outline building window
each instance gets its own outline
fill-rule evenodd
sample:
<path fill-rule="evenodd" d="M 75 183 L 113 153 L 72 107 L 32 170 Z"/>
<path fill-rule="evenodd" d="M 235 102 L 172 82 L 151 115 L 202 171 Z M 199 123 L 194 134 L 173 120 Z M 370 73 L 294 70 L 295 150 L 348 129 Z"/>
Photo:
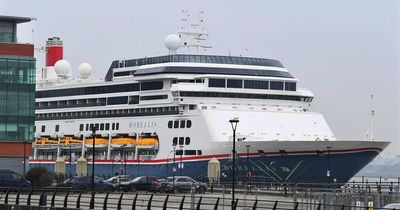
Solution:
<path fill-rule="evenodd" d="M 227 80 L 227 87 L 230 88 L 242 88 L 242 80 L 228 79 Z"/>
<path fill-rule="evenodd" d="M 45 125 L 42 125 L 41 128 L 41 132 L 45 132 Z"/>
<path fill-rule="evenodd" d="M 59 125 L 55 125 L 55 132 L 59 132 L 60 125 L 59 127 Z"/>
<path fill-rule="evenodd" d="M 192 124 L 192 121 L 191 120 L 187 120 L 187 125 L 186 126 L 187 128 L 191 128 Z"/>
<path fill-rule="evenodd" d="M 225 86 L 225 79 L 209 79 L 209 87 L 220 87 L 224 88 Z"/>
<path fill-rule="evenodd" d="M 190 137 L 186 137 L 185 140 L 185 145 L 189 145 L 190 143 Z"/>

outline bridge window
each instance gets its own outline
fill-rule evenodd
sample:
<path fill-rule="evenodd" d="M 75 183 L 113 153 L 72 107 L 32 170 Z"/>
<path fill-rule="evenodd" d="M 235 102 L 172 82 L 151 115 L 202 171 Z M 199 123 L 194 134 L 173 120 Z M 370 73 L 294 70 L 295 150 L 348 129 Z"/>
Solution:
<path fill-rule="evenodd" d="M 209 87 L 223 87 L 224 89 L 225 85 L 225 81 L 226 83 L 225 79 L 209 79 Z"/>
<path fill-rule="evenodd" d="M 292 91 L 296 91 L 296 83 L 292 82 L 285 82 L 285 90 Z"/>
<path fill-rule="evenodd" d="M 269 83 L 268 81 L 264 81 L 248 80 L 244 80 L 244 88 L 253 89 L 269 89 Z"/>
<path fill-rule="evenodd" d="M 270 84 L 270 89 L 273 90 L 283 90 L 283 82 L 275 81 L 271 81 Z"/>
<path fill-rule="evenodd" d="M 230 88 L 242 88 L 242 80 L 228 79 L 227 80 L 227 87 Z"/>

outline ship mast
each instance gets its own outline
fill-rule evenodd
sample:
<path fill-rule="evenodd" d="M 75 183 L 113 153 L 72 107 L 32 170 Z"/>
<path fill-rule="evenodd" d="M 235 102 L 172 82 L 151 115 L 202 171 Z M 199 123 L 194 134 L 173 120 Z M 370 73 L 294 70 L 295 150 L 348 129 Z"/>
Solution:
<path fill-rule="evenodd" d="M 365 138 L 365 140 L 373 141 L 375 140 L 374 137 L 374 117 L 375 113 L 374 109 L 373 102 L 374 95 L 372 94 L 371 96 L 370 111 L 371 109 L 370 120 L 367 132 Z"/>
<path fill-rule="evenodd" d="M 193 15 L 187 10 L 182 10 L 182 25 L 178 33 L 180 38 L 182 39 L 183 45 L 180 49 L 186 53 L 191 53 L 193 48 L 196 52 L 196 54 L 203 53 L 208 49 L 213 47 L 203 44 L 208 38 L 208 33 L 204 24 L 205 23 L 204 18 L 204 11 L 200 10 L 197 15 Z"/>

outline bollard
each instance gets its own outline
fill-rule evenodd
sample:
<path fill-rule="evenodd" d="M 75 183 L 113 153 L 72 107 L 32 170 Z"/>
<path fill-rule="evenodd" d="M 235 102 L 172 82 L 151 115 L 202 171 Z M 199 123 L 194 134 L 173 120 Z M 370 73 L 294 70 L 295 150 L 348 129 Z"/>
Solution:
<path fill-rule="evenodd" d="M 79 209 L 80 207 L 80 203 L 82 192 L 83 191 L 81 191 L 78 196 L 76 204 L 76 208 Z"/>
<path fill-rule="evenodd" d="M 202 200 L 202 196 L 201 195 L 197 204 L 196 210 L 200 210 Z"/>
<path fill-rule="evenodd" d="M 277 209 L 278 201 L 276 200 L 273 207 L 273 210 L 276 210 Z"/>
<path fill-rule="evenodd" d="M 153 194 L 151 194 L 151 195 L 148 202 L 147 209 L 147 210 L 151 210 L 151 205 L 153 197 Z"/>
<path fill-rule="evenodd" d="M 16 196 L 16 199 L 15 204 L 17 204 L 18 206 L 19 202 L 21 189 L 20 187 Z"/>
<path fill-rule="evenodd" d="M 70 192 L 69 190 L 65 196 L 64 200 L 64 204 L 63 207 L 66 208 L 67 208 L 68 198 Z"/>
<path fill-rule="evenodd" d="M 132 210 L 135 210 L 136 209 L 136 205 L 138 194 L 137 192 L 136 194 L 132 204 Z"/>
<path fill-rule="evenodd" d="M 91 195 L 91 197 L 89 209 L 94 209 L 95 197 L 95 192 L 92 192 Z"/>
<path fill-rule="evenodd" d="M 55 190 L 52 196 L 51 205 L 51 207 L 55 207 L 55 200 L 56 192 Z"/>
<path fill-rule="evenodd" d="M 167 205 L 169 197 L 169 195 L 167 195 L 163 205 L 163 210 L 167 210 Z"/>
<path fill-rule="evenodd" d="M 105 197 L 103 205 L 103 210 L 107 210 L 107 203 L 109 195 L 109 192 L 108 192 Z"/>
<path fill-rule="evenodd" d="M 214 206 L 214 210 L 218 210 L 218 207 L 220 198 L 218 197 L 216 202 Z M 223 205 L 224 207 L 224 204 Z"/>
<path fill-rule="evenodd" d="M 123 192 L 120 196 L 117 206 L 117 210 L 121 210 L 122 199 L 124 194 Z"/>
<path fill-rule="evenodd" d="M 183 196 L 180 204 L 179 210 L 183 210 L 184 200 L 185 200 L 185 196 Z"/>
<path fill-rule="evenodd" d="M 31 204 L 31 197 L 33 192 L 32 188 L 28 196 L 27 201 L 27 206 L 30 206 Z"/>
<path fill-rule="evenodd" d="M 257 208 L 257 204 L 258 200 L 255 200 L 254 204 L 252 208 L 252 210 L 256 210 Z"/>

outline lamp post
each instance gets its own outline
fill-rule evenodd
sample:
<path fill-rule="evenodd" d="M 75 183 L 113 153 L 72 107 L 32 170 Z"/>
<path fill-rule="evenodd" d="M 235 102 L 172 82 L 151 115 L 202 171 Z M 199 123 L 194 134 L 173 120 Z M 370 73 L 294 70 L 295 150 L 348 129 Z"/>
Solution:
<path fill-rule="evenodd" d="M 183 151 L 183 147 L 181 144 L 180 149 L 180 168 L 179 166 L 180 170 L 180 173 L 179 171 L 180 176 L 182 176 L 182 172 L 183 164 L 182 166 L 183 162 L 182 164 Z"/>
<path fill-rule="evenodd" d="M 23 159 L 23 176 L 25 176 L 26 172 L 26 141 L 24 138 L 23 143 L 24 150 Z"/>
<path fill-rule="evenodd" d="M 176 153 L 176 144 L 173 144 L 173 181 L 172 185 L 173 185 L 172 189 L 174 190 L 175 182 L 175 175 L 176 167 L 175 163 Z"/>
<path fill-rule="evenodd" d="M 328 157 L 328 172 L 327 170 L 328 183 L 330 186 L 331 168 L 330 157 L 331 147 L 329 146 L 327 147 Z"/>
<path fill-rule="evenodd" d="M 122 145 L 123 150 L 124 162 L 124 175 L 128 174 L 127 173 L 127 165 L 126 150 L 125 149 L 127 145 L 125 144 Z"/>
<path fill-rule="evenodd" d="M 237 125 L 239 121 L 239 119 L 238 118 L 234 118 L 228 121 L 231 123 L 233 133 L 233 137 L 232 142 L 233 142 L 232 153 L 232 202 L 232 210 L 234 210 L 235 198 L 235 165 L 236 151 L 235 147 L 237 146 L 235 145 L 236 139 L 236 133 Z"/>
<path fill-rule="evenodd" d="M 246 175 L 248 179 L 248 181 L 251 185 L 251 175 L 250 164 L 249 155 L 249 151 L 251 146 L 250 145 L 246 145 L 247 153 L 247 166 L 248 170 L 247 168 L 247 173 Z"/>
<path fill-rule="evenodd" d="M 94 192 L 94 188 L 95 172 L 95 141 L 96 129 L 97 131 L 96 126 L 93 126 L 92 129 L 92 173 L 91 188 L 92 192 Z"/>
<path fill-rule="evenodd" d="M 71 142 L 69 142 L 69 176 L 72 177 L 72 155 L 71 146 Z"/>

